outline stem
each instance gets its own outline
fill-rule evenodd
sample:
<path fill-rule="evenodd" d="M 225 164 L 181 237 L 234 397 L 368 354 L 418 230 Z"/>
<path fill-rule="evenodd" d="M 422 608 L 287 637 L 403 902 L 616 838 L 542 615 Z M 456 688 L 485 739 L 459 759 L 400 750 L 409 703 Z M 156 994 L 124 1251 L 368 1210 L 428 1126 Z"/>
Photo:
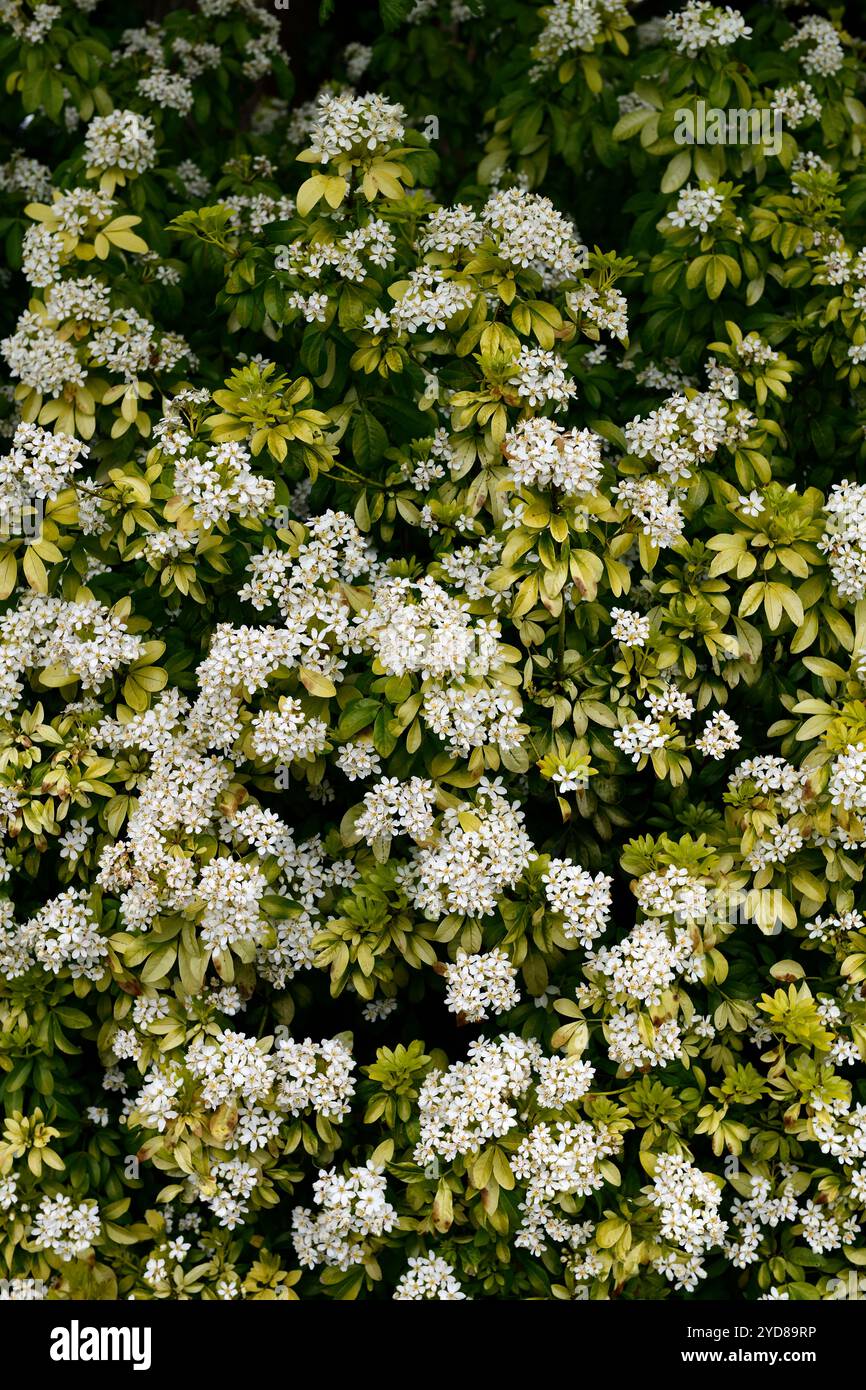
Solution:
<path fill-rule="evenodd" d="M 354 480 L 360 483 L 365 487 L 373 487 L 381 491 L 389 491 L 388 486 L 373 479 L 367 478 L 350 468 L 345 464 L 335 459 L 333 462 L 333 467 L 340 469 Z"/>
<path fill-rule="evenodd" d="M 562 676 L 563 662 L 565 650 L 566 622 L 567 613 L 565 601 L 563 597 L 558 625 L 557 648 L 557 673 L 560 678 Z"/>

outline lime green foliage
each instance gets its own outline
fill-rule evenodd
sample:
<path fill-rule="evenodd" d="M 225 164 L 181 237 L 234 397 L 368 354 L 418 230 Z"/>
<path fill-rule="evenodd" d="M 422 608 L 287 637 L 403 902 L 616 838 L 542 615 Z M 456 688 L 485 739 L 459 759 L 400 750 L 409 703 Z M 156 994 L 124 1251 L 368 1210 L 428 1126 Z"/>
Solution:
<path fill-rule="evenodd" d="M 739 12 L 691 0 L 651 23 L 625 0 L 482 6 L 441 0 L 363 6 L 348 49 L 322 5 L 317 101 L 294 101 L 287 30 L 250 0 L 202 0 L 136 32 L 114 10 L 13 0 L 0 42 L 7 130 L 33 115 L 2 159 L 0 230 L 13 271 L 3 301 L 4 455 L 0 462 L 0 1275 L 56 1298 L 827 1298 L 863 1266 L 866 930 L 861 889 L 866 828 L 866 252 L 862 44 L 833 17 L 761 5 Z M 701 111 L 756 113 L 719 143 L 682 142 Z"/>

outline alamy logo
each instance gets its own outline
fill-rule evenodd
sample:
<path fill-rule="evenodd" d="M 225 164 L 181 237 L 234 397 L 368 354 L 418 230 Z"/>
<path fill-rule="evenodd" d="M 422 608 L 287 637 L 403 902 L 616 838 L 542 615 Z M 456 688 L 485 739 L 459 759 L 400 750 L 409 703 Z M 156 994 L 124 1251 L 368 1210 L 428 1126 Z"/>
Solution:
<path fill-rule="evenodd" d="M 43 1280 L 30 1278 L 0 1278 L 0 1301 L 25 1301 L 42 1300 L 45 1296 L 45 1284 Z"/>
<path fill-rule="evenodd" d="M 760 145 L 775 155 L 780 154 L 782 138 L 782 112 L 778 110 L 751 108 L 733 108 L 725 110 L 717 107 L 708 107 L 704 99 L 698 99 L 695 108 L 680 108 L 675 112 L 676 123 L 674 138 L 678 145 Z"/>
<path fill-rule="evenodd" d="M 40 539 L 44 514 L 44 501 L 40 498 L 20 498 L 18 499 L 7 499 L 0 503 L 0 538 L 17 537 L 22 536 L 32 539 Z"/>
<path fill-rule="evenodd" d="M 55 1327 L 51 1334 L 50 1358 L 57 1362 L 99 1362 L 103 1361 L 132 1362 L 134 1371 L 147 1370 L 151 1367 L 151 1346 L 152 1332 L 150 1328 L 132 1327 L 82 1327 L 75 1318 L 68 1327 Z"/>

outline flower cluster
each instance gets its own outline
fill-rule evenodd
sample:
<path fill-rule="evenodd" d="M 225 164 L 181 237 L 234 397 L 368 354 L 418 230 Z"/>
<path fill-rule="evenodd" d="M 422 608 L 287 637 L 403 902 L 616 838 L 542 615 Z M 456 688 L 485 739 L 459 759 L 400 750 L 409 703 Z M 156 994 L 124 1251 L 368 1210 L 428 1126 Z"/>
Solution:
<path fill-rule="evenodd" d="M 14 138 L 0 154 L 4 241 L 0 485 L 0 1237 L 9 1291 L 61 1300 L 831 1299 L 862 1282 L 866 1212 L 866 484 L 866 262 L 862 181 L 863 47 L 842 13 L 680 0 L 656 20 L 623 0 L 393 3 L 318 15 L 301 64 L 311 100 L 298 103 L 282 37 L 295 27 L 253 0 L 197 0 L 125 29 L 87 0 L 7 1 L 0 68 Z M 710 111 L 737 101 L 739 138 L 714 143 Z M 707 139 L 681 142 L 682 115 L 704 110 Z"/>

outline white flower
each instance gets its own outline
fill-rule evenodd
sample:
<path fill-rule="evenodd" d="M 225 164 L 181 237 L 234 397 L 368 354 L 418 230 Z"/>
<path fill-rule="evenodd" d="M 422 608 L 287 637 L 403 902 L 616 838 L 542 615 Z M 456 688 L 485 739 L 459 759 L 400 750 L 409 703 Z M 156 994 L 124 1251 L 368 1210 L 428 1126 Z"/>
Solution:
<path fill-rule="evenodd" d="M 662 1152 L 656 1159 L 652 1187 L 647 1190 L 650 1203 L 659 1212 L 659 1238 L 666 1244 L 674 1247 L 673 1255 L 698 1259 L 723 1241 L 728 1226 L 719 1213 L 722 1197 L 722 1186 L 714 1182 L 693 1166 L 684 1157 Z M 683 1277 L 675 1264 L 663 1263 L 657 1259 L 655 1263 L 670 1280 Z M 694 1268 L 695 1281 L 703 1275 L 696 1264 Z"/>
<path fill-rule="evenodd" d="M 584 946 L 589 946 L 607 927 L 610 915 L 612 878 L 599 872 L 595 877 L 568 859 L 551 859 L 546 873 L 542 877 L 548 902 L 552 911 L 563 916 L 563 933 L 567 938 L 579 940 Z"/>
<path fill-rule="evenodd" d="M 71 1198 L 63 1193 L 53 1198 L 47 1196 L 42 1198 L 30 1232 L 30 1239 L 36 1248 L 52 1250 L 63 1262 L 68 1262 L 86 1253 L 100 1234 L 101 1224 L 98 1206 L 95 1201 L 89 1200 L 74 1206 Z"/>
<path fill-rule="evenodd" d="M 659 723 L 649 715 L 642 719 L 636 719 L 613 733 L 613 743 L 637 764 L 651 752 L 663 748 L 667 741 L 668 735 L 662 731 Z"/>
<path fill-rule="evenodd" d="M 358 158 L 400 144 L 404 134 L 405 111 L 401 105 L 388 103 L 380 94 L 367 94 L 361 98 L 347 92 L 337 94 L 323 93 L 317 98 L 315 119 L 309 134 L 310 150 L 319 162 L 325 165 L 345 154 Z"/>
<path fill-rule="evenodd" d="M 496 623 L 473 619 L 466 603 L 454 598 L 429 576 L 416 584 L 404 578 L 385 576 L 375 585 L 371 607 L 356 619 L 356 633 L 375 654 L 379 664 L 388 674 L 400 676 L 408 672 L 419 672 L 424 678 L 453 679 L 458 676 L 483 677 L 488 673 L 499 650 L 499 629 Z"/>
<path fill-rule="evenodd" d="M 576 382 L 568 375 L 564 360 L 554 351 L 523 345 L 520 350 L 515 375 L 510 378 L 510 384 L 516 387 L 519 398 L 534 409 L 552 404 L 557 412 L 563 410 L 569 401 L 577 392 Z"/>
<path fill-rule="evenodd" d="M 605 22 L 612 16 L 625 14 L 625 0 L 562 0 L 554 0 L 553 4 L 543 9 L 544 26 L 533 50 L 535 65 L 530 71 L 530 77 L 536 82 L 573 52 L 591 52 Z"/>
<path fill-rule="evenodd" d="M 673 684 L 667 684 L 661 692 L 654 692 L 649 695 L 646 702 L 652 716 L 659 720 L 666 716 L 676 719 L 690 719 L 694 712 L 694 706 L 693 701 Z"/>
<path fill-rule="evenodd" d="M 562 1216 L 553 1204 L 561 1197 L 569 1199 L 565 1211 L 574 1212 L 574 1198 L 587 1196 L 603 1187 L 605 1178 L 603 1166 L 607 1158 L 621 1150 L 622 1140 L 611 1127 L 603 1123 L 597 1125 L 582 1120 L 536 1124 L 522 1140 L 512 1163 L 516 1178 L 526 1185 L 526 1197 L 521 1206 L 523 1220 L 515 1239 L 515 1246 L 529 1250 L 535 1257 L 541 1256 L 548 1241 L 564 1242 L 575 1248 L 587 1240 L 592 1229 L 587 1223 L 574 1224 Z M 576 1265 L 578 1277 L 592 1277 L 601 1272 L 601 1265 L 590 1254 L 583 1263 L 583 1271 Z M 538 1059 L 538 1067 L 544 1067 L 543 1059 Z"/>
<path fill-rule="evenodd" d="M 151 118 L 129 110 L 114 110 L 109 115 L 93 117 L 87 127 L 84 144 L 84 159 L 93 170 L 116 169 L 138 175 L 150 169 L 156 161 L 156 148 L 153 137 L 154 124 Z"/>
<path fill-rule="evenodd" d="M 525 869 L 535 856 L 518 803 L 508 803 L 500 783 L 481 778 L 474 802 L 446 809 L 434 835 L 427 834 L 430 844 L 423 844 L 414 857 L 412 894 L 415 906 L 432 921 L 451 912 L 473 917 L 487 916 L 495 911 L 498 899 L 505 889 L 516 885 Z"/>
<path fill-rule="evenodd" d="M 467 1061 L 454 1063 L 442 1071 L 433 1070 L 424 1079 L 419 1097 L 420 1136 L 414 1152 L 415 1162 L 424 1167 L 437 1156 L 452 1162 L 459 1154 L 475 1153 L 491 1139 L 503 1137 L 517 1124 L 517 1110 L 510 1102 L 522 1096 L 531 1083 L 533 1066 L 541 1056 L 539 1045 L 512 1034 L 503 1034 L 496 1042 L 479 1040 L 470 1044 Z"/>
<path fill-rule="evenodd" d="M 801 81 L 788 87 L 776 89 L 772 94 L 770 101 L 771 108 L 780 114 L 789 129 L 795 129 L 808 119 L 821 119 L 822 106 L 809 82 Z"/>
<path fill-rule="evenodd" d="M 481 221 L 495 242 L 499 256 L 516 268 L 531 268 L 541 276 L 544 289 L 549 292 L 564 283 L 578 279 L 588 265 L 588 251 L 580 240 L 572 223 L 557 210 L 549 198 L 517 187 L 492 194 L 481 213 Z"/>
<path fill-rule="evenodd" d="M 406 1273 L 401 1276 L 393 1295 L 394 1300 L 462 1300 L 466 1297 L 454 1275 L 453 1267 L 440 1257 L 409 1257 Z"/>
<path fill-rule="evenodd" d="M 764 503 L 763 499 L 758 491 L 754 489 L 747 495 L 738 495 L 738 502 L 745 515 L 753 518 L 759 516 L 764 510 Z"/>
<path fill-rule="evenodd" d="M 617 485 L 614 490 L 621 502 L 640 521 L 644 534 L 659 546 L 672 546 L 683 534 L 684 517 L 678 502 L 662 481 L 649 475 L 639 478 L 629 478 Z"/>
<path fill-rule="evenodd" d="M 484 954 L 471 955 L 460 949 L 454 962 L 445 967 L 445 977 L 447 982 L 446 1005 L 450 1011 L 463 1016 L 467 1022 L 478 1022 L 489 1018 L 488 1010 L 496 1014 L 507 1011 L 516 1005 L 520 997 L 516 985 L 517 972 L 503 951 L 492 950 Z"/>
<path fill-rule="evenodd" d="M 369 1163 L 364 1167 L 351 1167 L 347 1177 L 340 1176 L 336 1168 L 321 1171 L 313 1186 L 314 1200 L 321 1209 L 315 1216 L 309 1209 L 296 1207 L 292 1214 L 292 1237 L 299 1263 L 311 1268 L 321 1264 L 344 1271 L 365 1260 L 368 1252 L 368 1238 L 380 1236 L 393 1230 L 398 1215 L 386 1198 L 386 1178 Z"/>
<path fill-rule="evenodd" d="M 340 750 L 335 759 L 336 764 L 347 778 L 351 781 L 365 778 L 372 775 L 378 775 L 381 771 L 381 761 L 379 756 L 370 745 L 363 743 L 348 742 Z"/>
<path fill-rule="evenodd" d="M 845 54 L 838 32 L 830 20 L 822 16 L 810 15 L 798 20 L 795 33 L 782 46 L 783 52 L 809 45 L 799 56 L 799 62 L 804 71 L 824 77 L 831 76 L 840 70 L 844 64 Z"/>
<path fill-rule="evenodd" d="M 475 298 L 475 290 L 470 283 L 449 277 L 449 273 L 431 267 L 423 266 L 409 272 L 406 285 L 390 313 L 391 326 L 398 332 L 411 334 L 423 330 L 430 334 L 444 331 L 453 317 L 471 306 Z"/>
<path fill-rule="evenodd" d="M 616 608 L 611 610 L 611 617 L 613 621 L 611 629 L 611 636 L 625 646 L 642 648 L 649 639 L 650 633 L 650 621 L 648 617 L 626 610 Z"/>
<path fill-rule="evenodd" d="M 86 890 L 68 889 L 52 900 L 18 930 L 20 944 L 44 970 L 57 974 L 67 968 L 72 978 L 100 979 L 105 971 L 105 959 L 108 954 L 108 943 L 99 933 L 99 924 L 89 906 Z"/>
<path fill-rule="evenodd" d="M 60 849 L 60 857 L 76 861 L 87 848 L 89 841 L 94 834 L 94 828 L 88 825 L 85 820 L 80 818 L 73 821 L 69 827 L 59 839 Z"/>
<path fill-rule="evenodd" d="M 575 1056 L 542 1058 L 537 1065 L 539 1080 L 537 1095 L 538 1104 L 547 1109 L 560 1109 L 579 1100 L 590 1090 L 595 1074 L 595 1067 Z"/>
<path fill-rule="evenodd" d="M 373 49 L 358 42 L 354 42 L 347 45 L 343 52 L 343 60 L 346 66 L 347 74 L 350 82 L 355 83 L 365 72 L 373 57 Z"/>
<path fill-rule="evenodd" d="M 618 1004 L 640 1004 L 651 1007 L 660 1005 L 662 995 L 681 975 L 693 982 L 702 978 L 701 958 L 696 955 L 691 935 L 687 927 L 669 927 L 656 920 L 648 920 L 637 924 L 623 940 L 614 947 L 603 947 L 588 958 L 588 966 L 603 975 L 605 992 L 610 1000 Z"/>
<path fill-rule="evenodd" d="M 305 715 L 299 699 L 281 695 L 277 710 L 267 710 L 254 715 L 252 722 L 252 748 L 257 757 L 282 764 L 287 764 L 297 761 L 311 761 L 323 750 L 327 742 L 328 732 L 326 724 L 320 719 Z"/>
<path fill-rule="evenodd" d="M 847 479 L 833 486 L 825 506 L 825 527 L 823 537 L 818 543 L 819 548 L 828 558 L 834 583 L 841 597 L 859 600 L 866 596 L 866 484 L 851 483 Z"/>
<path fill-rule="evenodd" d="M 724 207 L 724 199 L 712 185 L 702 187 L 689 184 L 678 193 L 676 208 L 668 215 L 672 225 L 679 228 L 691 227 L 705 233 L 721 214 Z"/>
<path fill-rule="evenodd" d="M 423 252 L 436 251 L 445 252 L 451 255 L 461 251 L 469 253 L 475 252 L 486 234 L 484 226 L 469 205 L 459 204 L 453 206 L 439 208 L 430 213 L 420 229 L 419 243 Z"/>
<path fill-rule="evenodd" d="M 845 810 L 853 811 L 858 814 L 866 811 L 866 744 L 858 743 L 847 745 L 833 761 L 828 788 L 831 803 Z"/>
<path fill-rule="evenodd" d="M 137 83 L 137 92 L 151 102 L 154 108 L 164 108 L 175 111 L 182 116 L 188 115 L 193 108 L 194 96 L 191 79 L 181 74 L 171 72 L 163 66 L 159 65 Z"/>
<path fill-rule="evenodd" d="M 366 1022 L 376 1022 L 386 1018 L 398 1008 L 398 1001 L 394 998 L 378 1000 L 373 1000 L 364 1005 L 362 1012 Z"/>
<path fill-rule="evenodd" d="M 190 504 L 195 521 L 206 531 L 233 516 L 246 517 L 262 516 L 273 503 L 275 494 L 274 482 L 253 473 L 249 452 L 240 443 L 229 442 L 208 447 L 202 456 L 192 452 L 176 459 L 174 484 L 177 494 Z"/>
<path fill-rule="evenodd" d="M 505 438 L 502 447 L 511 474 L 517 485 L 541 489 L 555 488 L 568 496 L 597 492 L 602 470 L 602 439 L 590 430 L 566 430 L 551 420 L 536 416 L 522 421 Z"/>
<path fill-rule="evenodd" d="M 741 741 L 737 724 L 726 712 L 722 710 L 715 712 L 704 728 L 702 735 L 696 740 L 695 747 L 703 754 L 717 760 L 723 759 L 725 753 L 739 747 Z"/>
<path fill-rule="evenodd" d="M 401 834 L 407 834 L 420 843 L 430 838 L 433 830 L 432 806 L 436 797 L 435 788 L 429 780 L 413 777 L 406 783 L 401 783 L 395 778 L 383 778 L 364 796 L 364 811 L 355 823 L 355 832 L 370 843 Z"/>
<path fill-rule="evenodd" d="M 566 293 L 566 303 L 571 313 L 585 317 L 598 328 L 606 330 L 623 342 L 628 335 L 627 301 L 620 291 L 613 286 L 597 289 L 588 282 L 584 282 L 580 289 Z M 585 361 L 604 361 L 604 355 L 599 357 L 589 353 Z"/>
<path fill-rule="evenodd" d="M 675 1019 L 666 1019 L 654 1024 L 652 1038 L 649 1043 L 640 1025 L 641 1016 L 637 1011 L 624 1008 L 613 1014 L 604 1026 L 604 1032 L 607 1040 L 610 1059 L 619 1065 L 626 1075 L 636 1069 L 651 1066 L 660 1066 L 679 1057 L 682 1047 L 682 1040 L 679 1026 Z"/>
<path fill-rule="evenodd" d="M 682 10 L 668 13 L 663 22 L 664 35 L 674 43 L 679 51 L 691 57 L 697 57 L 704 48 L 713 46 L 728 47 L 741 38 L 750 38 L 752 31 L 738 11 L 728 6 L 716 6 L 706 0 L 689 0 Z"/>
<path fill-rule="evenodd" d="M 573 791 L 586 789 L 588 779 L 584 773 L 571 772 L 564 765 L 560 764 L 552 775 L 552 781 L 556 784 L 558 792 L 563 795 Z"/>

